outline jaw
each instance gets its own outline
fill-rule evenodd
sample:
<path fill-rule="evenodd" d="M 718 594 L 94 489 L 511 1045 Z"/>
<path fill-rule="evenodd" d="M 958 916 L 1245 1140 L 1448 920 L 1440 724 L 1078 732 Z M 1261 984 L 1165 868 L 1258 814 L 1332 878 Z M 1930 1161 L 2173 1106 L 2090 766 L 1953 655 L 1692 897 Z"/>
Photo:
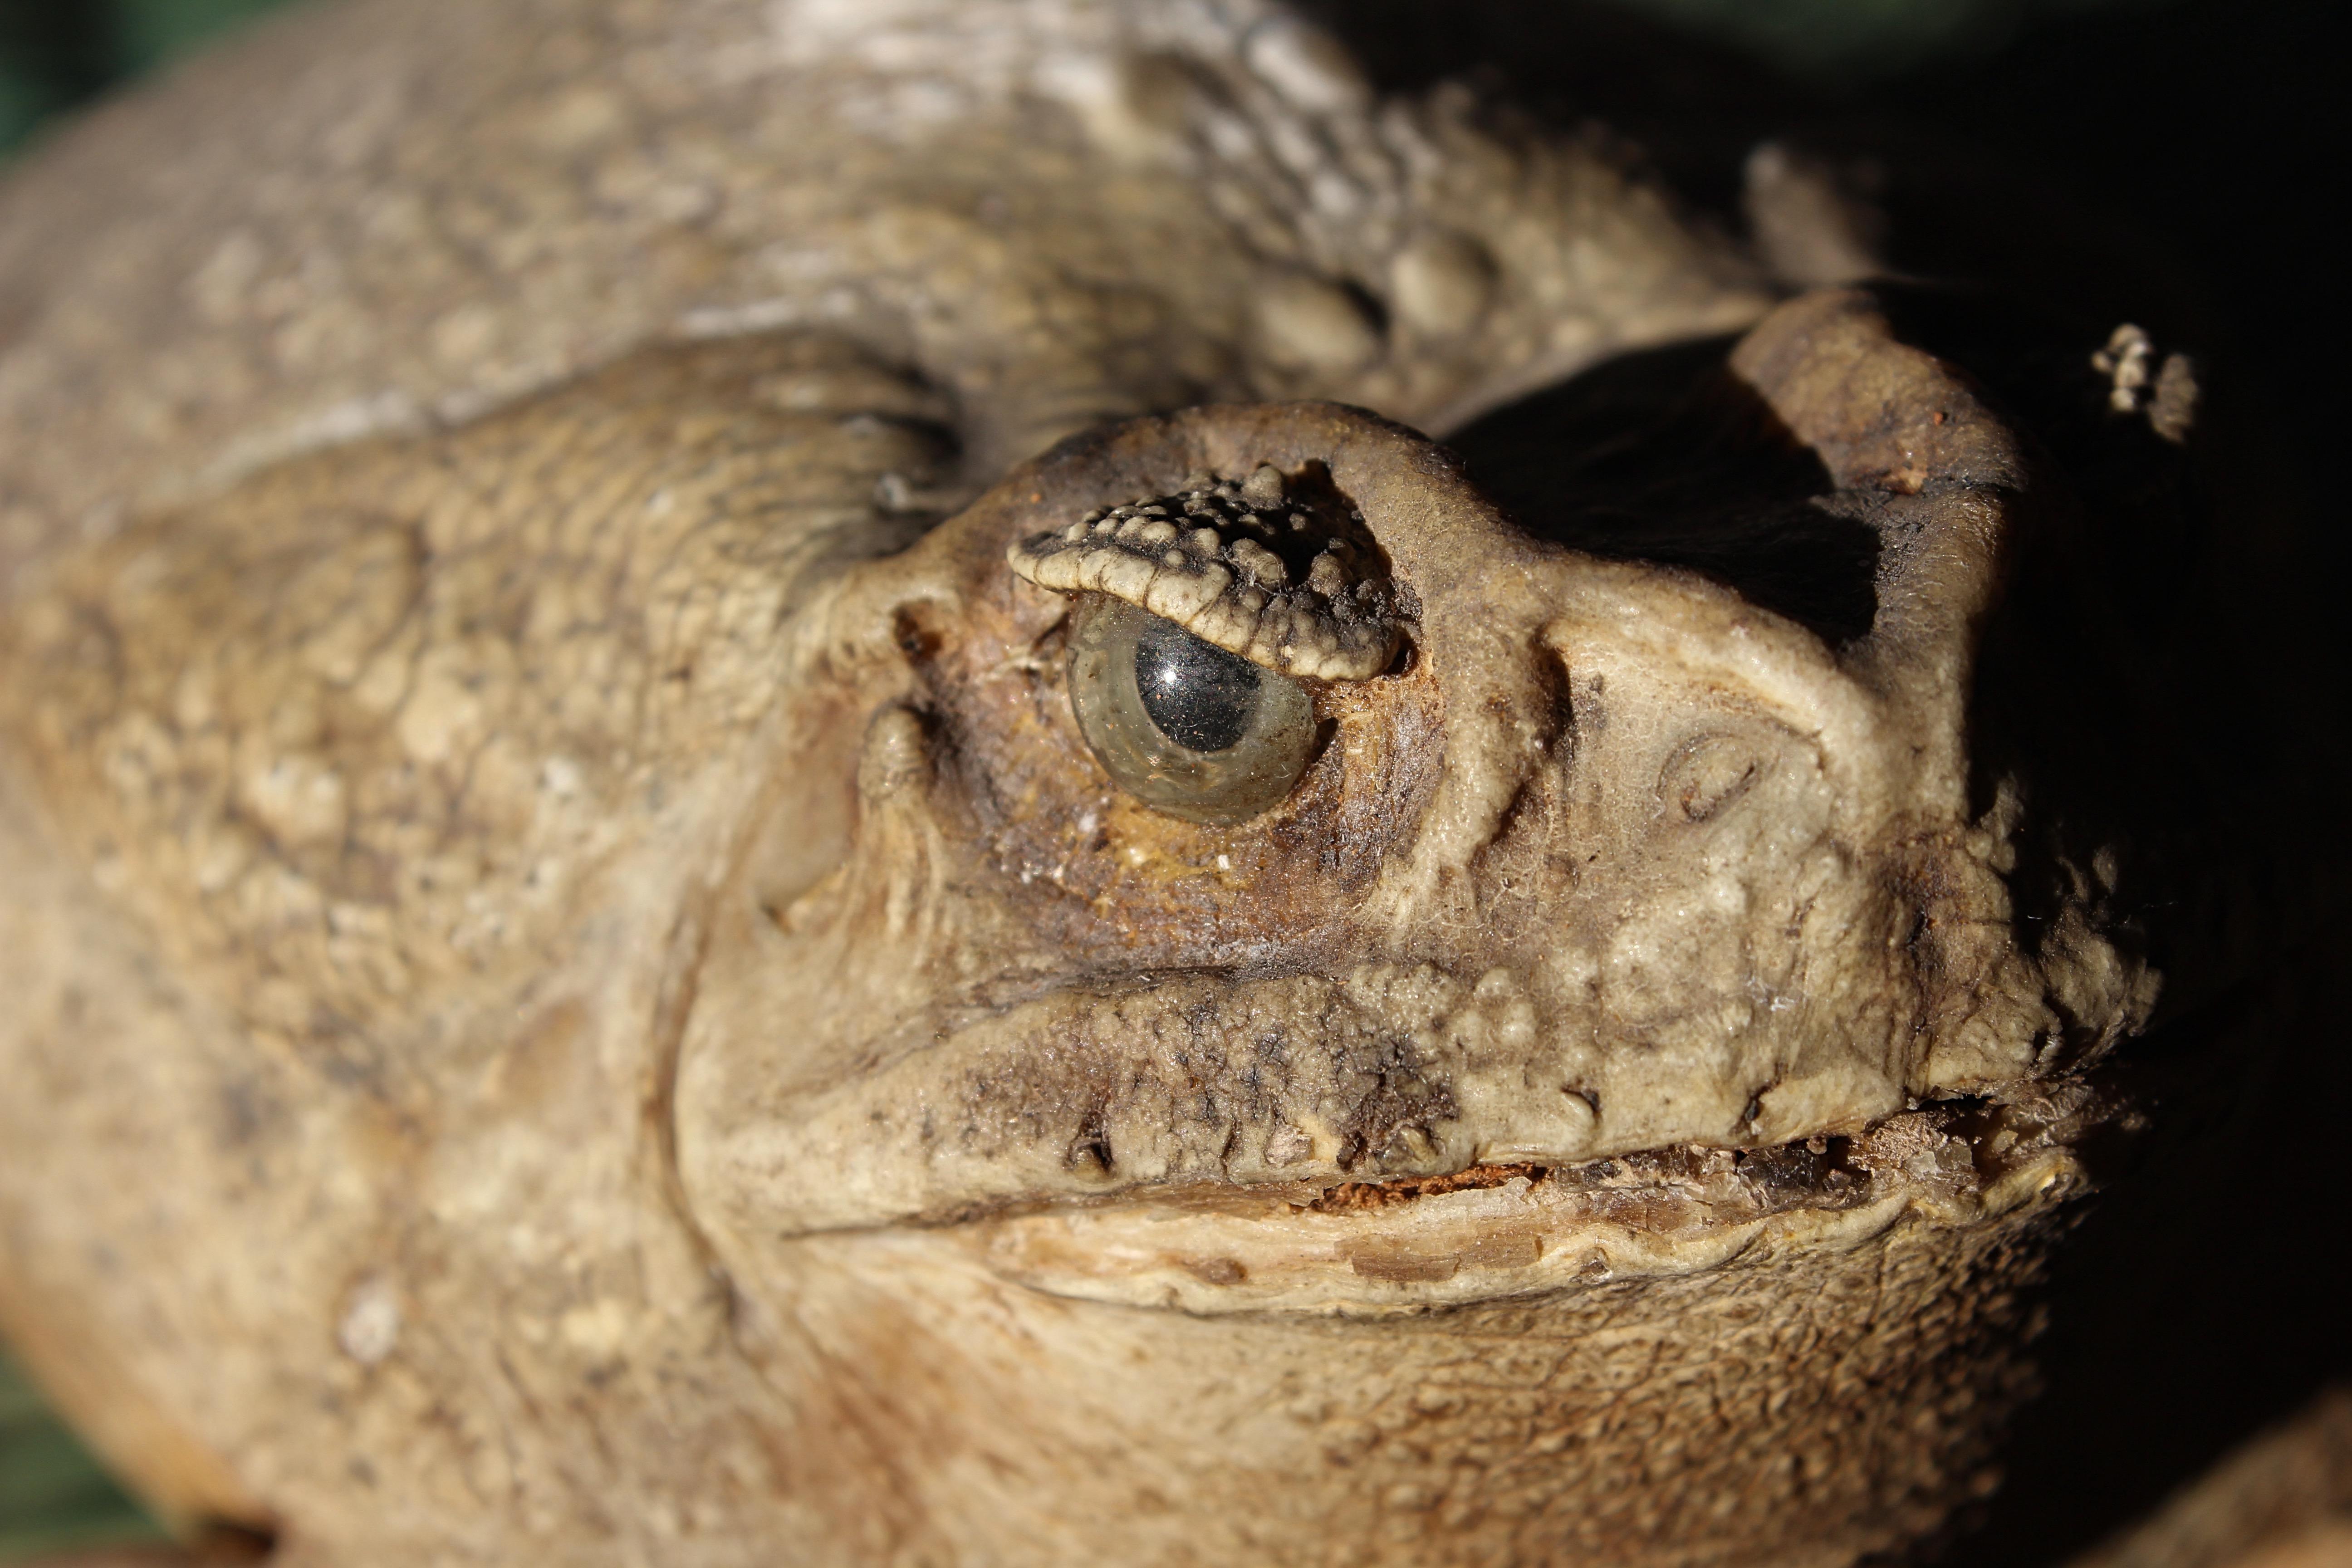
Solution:
<path fill-rule="evenodd" d="M 1246 976 L 1223 967 L 1087 975 L 1037 961 L 971 973 L 944 994 L 935 983 L 950 961 L 1018 949 L 1019 921 L 957 900 L 983 872 L 950 857 L 932 768 L 904 755 L 920 737 L 910 722 L 877 722 L 892 755 L 887 792 L 867 787 L 883 768 L 860 764 L 865 840 L 828 885 L 777 918 L 771 900 L 735 898 L 705 957 L 673 1097 L 681 1191 L 730 1268 L 789 1299 L 811 1260 L 854 1277 L 873 1261 L 912 1258 L 1068 1301 L 1213 1315 L 1406 1316 L 1706 1278 L 1750 1256 L 1843 1258 L 1907 1228 L 1969 1231 L 2023 1223 L 2080 1184 L 2073 1149 L 2087 1104 L 2026 1112 L 1979 1100 L 1904 1110 L 1908 1084 L 1801 1010 L 1748 1005 L 1748 973 L 1727 973 L 1719 998 L 1685 964 L 1678 1015 L 1642 1015 L 1656 922 L 1617 928 L 1618 966 L 1571 906 L 1550 923 L 1548 955 L 1465 973 L 1432 961 L 1313 967 L 1333 946 L 1377 946 L 1379 932 L 1334 927 L 1294 958 L 1302 972 Z M 1683 943 L 1753 954 L 1792 925 L 1776 902 L 1715 898 L 1759 928 L 1683 934 Z M 1799 884 L 1806 910 L 1833 932 L 1866 927 L 1823 886 Z M 1848 941 L 1800 976 L 1819 990 L 1849 972 Z M 1670 888 L 1655 901 L 1692 926 L 1706 902 Z"/>
<path fill-rule="evenodd" d="M 739 1205 L 704 1215 L 733 1285 L 735 1342 L 789 1404 L 841 1410 L 855 1432 L 824 1464 L 871 1466 L 841 1489 L 898 1538 L 973 1563 L 1098 1563 L 1107 1541 L 1131 1563 L 1303 1561 L 1439 1568 L 1513 1562 L 1827 1568 L 1914 1541 L 1988 1485 L 2000 1428 L 2029 1387 L 2030 1288 L 2084 1174 L 2074 1149 L 2115 1108 L 2085 1092 L 1906 1111 L 1861 1132 L 1746 1151 L 1684 1146 L 1585 1162 L 1476 1166 L 1443 1176 L 1258 1184 L 1180 1182 L 995 1206 L 973 1215 L 780 1236 Z"/>
<path fill-rule="evenodd" d="M 1877 1119 L 1861 1113 L 1781 1144 L 1691 1139 L 1634 1146 L 1607 1139 L 1639 1121 L 1605 1121 L 1576 1093 L 1530 1094 L 1538 1068 L 1557 1068 L 1558 1048 L 1495 1026 L 1527 1005 L 1423 968 L 1271 980 L 1171 979 L 1118 997 L 1060 991 L 930 1042 L 865 1053 L 881 1064 L 781 1115 L 724 1073 L 688 1073 L 678 1105 L 693 1131 L 679 1145 L 685 1187 L 705 1221 L 742 1238 L 922 1237 L 970 1257 L 996 1276 L 1063 1298 L 1204 1313 L 1304 1312 L 1372 1317 L 1705 1272 L 1756 1248 L 1845 1250 L 1905 1222 L 1974 1226 L 2049 1203 L 2082 1184 L 2074 1147 L 2101 1102 L 2081 1089 L 2023 1109 L 1990 1101 L 1950 1101 Z"/>
<path fill-rule="evenodd" d="M 1915 1539 L 1983 1485 L 1998 1427 L 2024 1389 L 2024 1295 L 2074 1174 L 2056 1142 L 1974 1173 L 1997 1132 L 1907 1116 L 1814 1163 L 1685 1152 L 1575 1169 L 1465 1172 L 1474 1184 L 1367 1183 L 1280 1197 L 1193 1190 L 940 1225 L 825 1233 L 733 1251 L 739 1342 L 788 1398 L 856 1408 L 859 1442 L 888 1477 L 855 1494 L 969 1563 L 1097 1563 L 1107 1540 L 1139 1564 L 1223 1560 L 1438 1565 L 1554 1561 L 1619 1565 L 1839 1563 Z"/>
<path fill-rule="evenodd" d="M 765 948 L 718 952 L 677 1090 L 681 1177 L 698 1209 L 748 1235 L 787 1237 L 891 1227 L 976 1227 L 1007 1272 L 1069 1294 L 1219 1310 L 1258 1306 L 1423 1305 L 1558 1288 L 1579 1278 L 1702 1266 L 1753 1241 L 1759 1226 L 1852 1227 L 1863 1209 L 1887 1219 L 1916 1203 L 2006 1209 L 2022 1154 L 1979 1162 L 1942 1113 L 1887 1116 L 1887 1089 L 1830 1076 L 1793 1142 L 1758 1137 L 1759 1110 L 1738 1072 L 1704 1076 L 1675 1058 L 1644 1078 L 1591 1050 L 1592 1022 L 1535 976 L 1499 967 L 1468 982 L 1425 963 L 1239 981 L 1220 973 L 1152 976 L 1124 986 L 1066 984 L 1018 1001 L 926 1010 L 816 1058 L 853 1061 L 854 1073 L 797 1080 L 772 1070 L 783 1053 L 719 1047 L 793 1007 L 775 994 L 757 1015 L 728 1005 L 735 964 Z M 1895 1128 L 1932 1128 L 1945 1164 L 1909 1175 L 1884 1152 L 1902 1142 Z"/>

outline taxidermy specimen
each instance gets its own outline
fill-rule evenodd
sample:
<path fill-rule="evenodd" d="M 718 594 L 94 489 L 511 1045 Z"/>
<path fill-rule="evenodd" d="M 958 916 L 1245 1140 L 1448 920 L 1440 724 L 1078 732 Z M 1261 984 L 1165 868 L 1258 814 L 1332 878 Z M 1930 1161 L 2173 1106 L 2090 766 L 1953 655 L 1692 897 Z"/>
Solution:
<path fill-rule="evenodd" d="M 1024 0 L 361 0 L 299 15 L 78 126 L 0 187 L 0 1329 L 118 1468 L 171 1517 L 269 1532 L 280 1563 L 1843 1563 L 1919 1539 L 1986 1487 L 2000 1426 L 2029 1385 L 2031 1289 L 2104 1138 L 2137 1116 L 2116 1073 L 2138 1035 L 2225 979 L 2214 840 L 2154 779 L 2190 777 L 2162 626 L 2123 605 L 2113 540 L 2173 526 L 2198 409 L 2190 362 L 2127 325 L 2052 335 L 1967 290 L 1874 283 L 1867 225 L 1802 158 L 1769 145 L 1749 161 L 1746 230 L 1696 218 L 1603 136 L 1534 120 L 1468 85 L 1381 91 L 1331 36 L 1275 5 Z"/>

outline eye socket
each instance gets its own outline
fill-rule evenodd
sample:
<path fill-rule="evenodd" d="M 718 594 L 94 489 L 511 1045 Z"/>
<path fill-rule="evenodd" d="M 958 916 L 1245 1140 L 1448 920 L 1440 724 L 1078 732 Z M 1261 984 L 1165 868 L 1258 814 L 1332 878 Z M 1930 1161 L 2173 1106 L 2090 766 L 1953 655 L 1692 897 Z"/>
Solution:
<path fill-rule="evenodd" d="M 1196 823 L 1225 826 L 1255 816 L 1286 797 L 1313 758 L 1317 726 L 1312 701 L 1300 683 L 1216 647 L 1162 617 L 1107 595 L 1087 595 L 1077 603 L 1067 668 L 1073 708 L 1083 735 L 1116 784 L 1154 809 Z"/>

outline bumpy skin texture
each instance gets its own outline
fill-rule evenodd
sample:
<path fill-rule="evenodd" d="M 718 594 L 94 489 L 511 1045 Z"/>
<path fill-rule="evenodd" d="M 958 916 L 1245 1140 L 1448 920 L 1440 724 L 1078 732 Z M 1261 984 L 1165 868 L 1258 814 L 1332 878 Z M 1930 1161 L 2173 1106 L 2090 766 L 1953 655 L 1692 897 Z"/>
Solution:
<path fill-rule="evenodd" d="M 276 1529 L 284 1562 L 1348 1563 L 1843 1563 L 1919 1535 L 1987 1481 L 1990 1436 L 2023 1386 L 2021 1297 L 2109 1103 L 2073 1072 L 2146 1021 L 2158 987 L 2115 894 L 2126 865 L 2096 822 L 2037 820 L 2032 757 L 1975 755 L 1979 648 L 2021 552 L 2068 504 L 2046 458 L 1858 291 L 1770 302 L 1749 268 L 1585 148 L 1496 120 L 1463 95 L 1381 103 L 1318 34 L 1251 7 L 361 5 L 306 18 L 97 122 L 12 183 L 0 289 L 15 320 L 0 403 L 40 440 L 11 449 L 0 679 L 0 1325 L 105 1450 L 167 1510 Z M 1409 600 L 1408 661 L 1319 694 L 1329 736 L 1287 801 L 1231 828 L 1180 823 L 1122 796 L 1076 732 L 1058 651 L 1070 604 L 1007 570 L 1007 547 L 1093 509 L 1269 464 L 1351 500 Z M 1445 426 L 1621 349 L 1748 325 L 1713 386 L 1707 454 L 1870 542 L 1864 626 L 1833 636 L 1687 570 L 1577 552 L 1512 521 L 1410 422 Z M 165 158 L 193 120 L 264 79 L 271 107 Z M 2011 887 L 2026 843 L 2056 874 L 2024 925 Z"/>
<path fill-rule="evenodd" d="M 1541 134 L 1459 92 L 1379 102 L 1336 47 L 1265 5 L 887 2 L 541 0 L 494 6 L 375 0 L 295 19 L 101 117 L 11 180 L 0 257 L 0 319 L 10 323 L 0 418 L 23 437 L 5 474 L 3 569 L 66 529 L 104 530 L 137 504 L 203 489 L 301 447 L 464 418 L 653 339 L 805 326 L 849 332 L 952 395 L 980 479 L 1094 420 L 1233 396 L 1335 396 L 1434 426 L 1624 348 L 1744 325 L 1769 301 L 1758 271 L 1588 145 Z"/>

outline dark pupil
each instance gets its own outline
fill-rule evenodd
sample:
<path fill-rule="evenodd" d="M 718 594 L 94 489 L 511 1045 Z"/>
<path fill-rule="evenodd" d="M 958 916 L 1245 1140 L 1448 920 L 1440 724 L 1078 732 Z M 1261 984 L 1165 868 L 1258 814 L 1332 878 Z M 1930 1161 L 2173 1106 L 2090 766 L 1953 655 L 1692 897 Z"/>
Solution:
<path fill-rule="evenodd" d="M 1202 641 L 1171 622 L 1156 621 L 1139 637 L 1135 653 L 1135 673 L 1142 705 L 1152 721 L 1168 738 L 1194 752 L 1212 752 L 1232 748 L 1245 733 L 1258 700 L 1259 670 L 1250 662 Z"/>

